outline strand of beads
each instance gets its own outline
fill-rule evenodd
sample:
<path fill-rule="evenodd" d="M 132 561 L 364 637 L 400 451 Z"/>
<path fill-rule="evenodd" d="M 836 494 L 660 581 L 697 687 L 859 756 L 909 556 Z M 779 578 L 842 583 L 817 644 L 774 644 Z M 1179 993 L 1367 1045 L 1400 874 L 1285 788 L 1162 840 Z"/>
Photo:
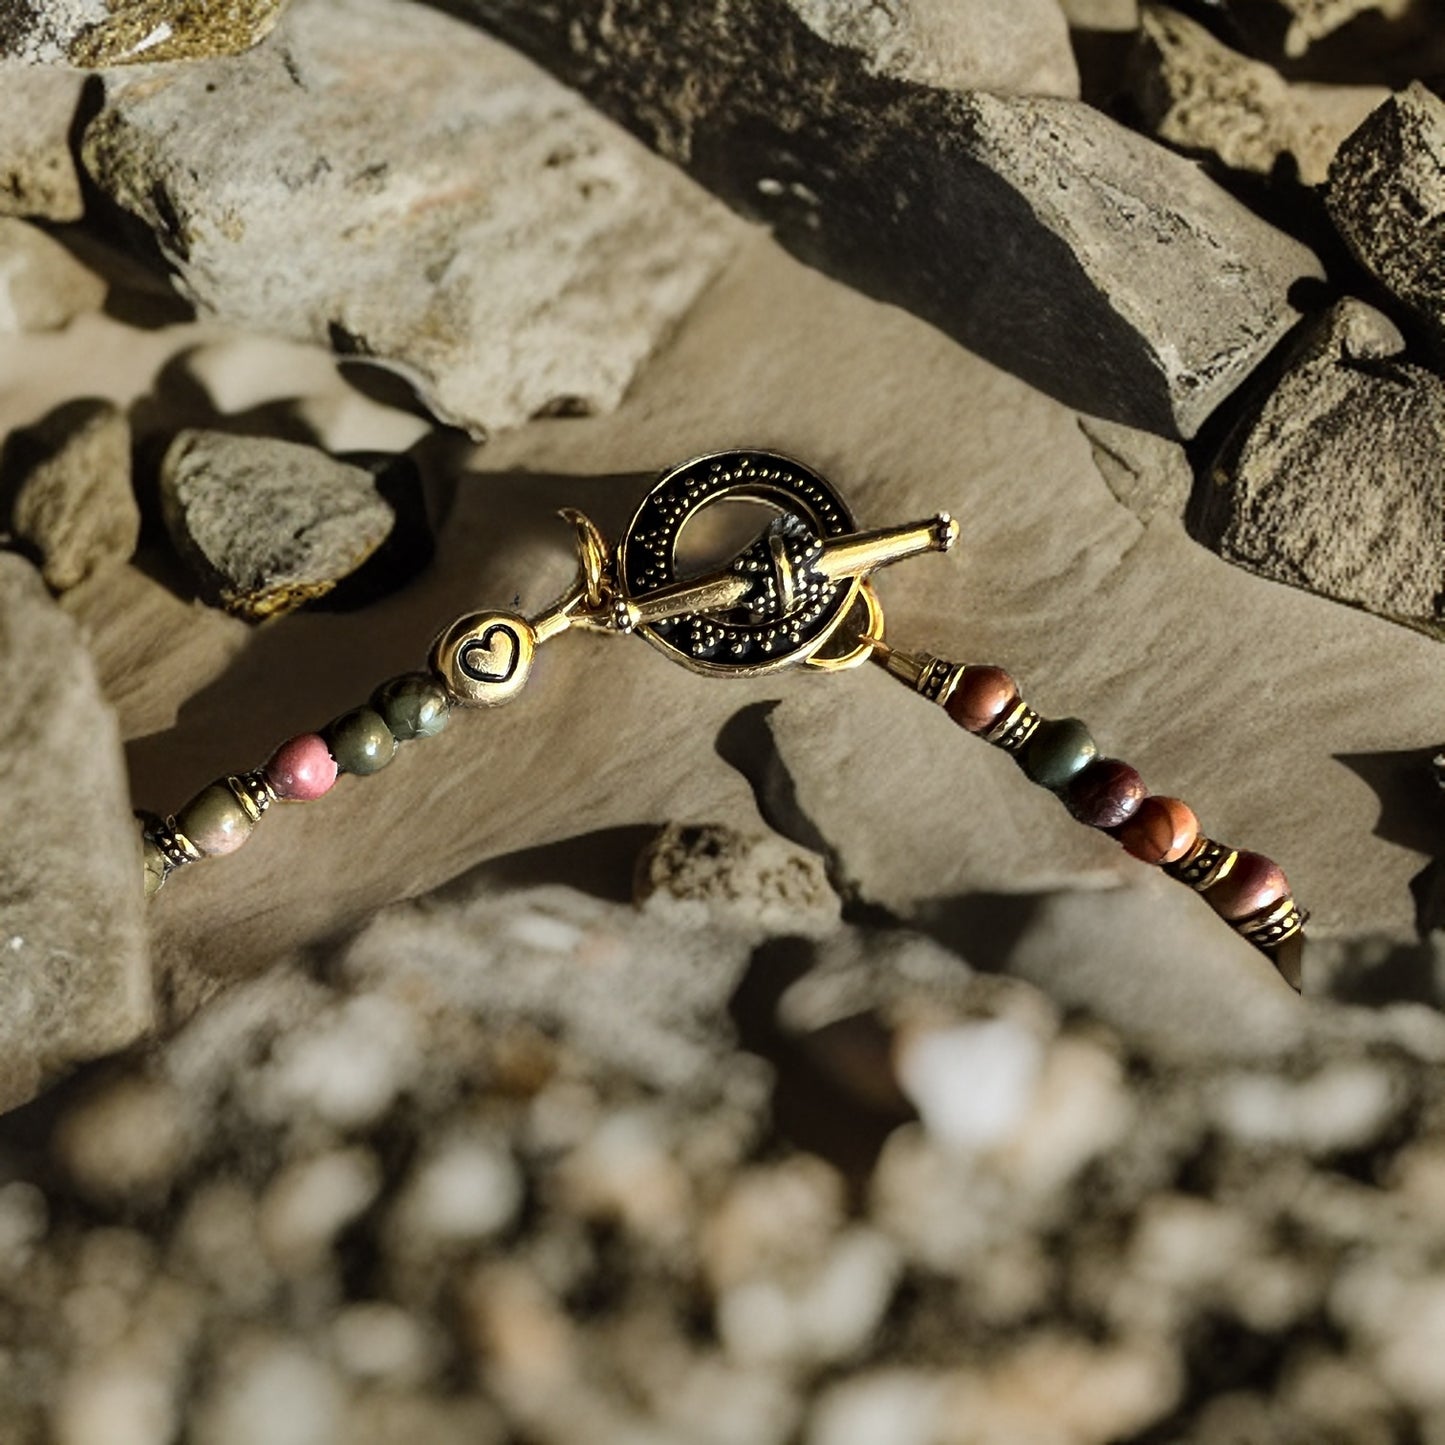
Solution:
<path fill-rule="evenodd" d="M 393 678 L 376 689 L 367 705 L 345 712 L 320 731 L 300 734 L 281 744 L 261 767 L 245 773 L 228 775 L 203 789 L 173 816 L 163 819 L 150 815 L 142 818 L 145 892 L 152 897 L 176 868 L 202 859 L 227 855 L 244 844 L 271 803 L 312 801 L 326 795 L 342 772 L 363 776 L 377 772 L 391 762 L 400 743 L 439 735 L 450 719 L 450 700 L 442 683 L 431 674 L 416 672 Z"/>
<path fill-rule="evenodd" d="M 1087 726 L 1076 718 L 1045 719 L 1024 701 L 1013 677 L 994 666 L 961 665 L 930 657 L 916 659 L 884 649 L 879 659 L 895 674 L 944 708 L 959 726 L 1012 754 L 1029 779 L 1055 793 L 1076 820 L 1111 834 L 1134 857 L 1157 866 L 1203 895 L 1222 919 L 1269 956 L 1286 980 L 1298 990 L 1301 980 L 1302 927 L 1308 916 L 1301 910 L 1279 865 L 1260 854 L 1228 847 L 1205 836 L 1193 809 L 1177 798 L 1150 794 L 1137 770 L 1121 760 L 1101 756 Z"/>

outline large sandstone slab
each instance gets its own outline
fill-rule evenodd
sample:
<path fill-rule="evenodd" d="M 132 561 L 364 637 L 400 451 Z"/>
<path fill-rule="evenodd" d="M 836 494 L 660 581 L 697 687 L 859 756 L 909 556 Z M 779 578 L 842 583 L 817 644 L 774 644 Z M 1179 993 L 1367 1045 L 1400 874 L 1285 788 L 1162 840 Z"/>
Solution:
<path fill-rule="evenodd" d="M 591 0 L 545 8 L 523 0 L 462 0 L 456 9 L 510 39 L 743 213 L 770 226 L 781 242 L 806 261 L 878 298 L 909 308 L 966 345 L 1081 410 L 1161 432 L 1191 435 L 1296 320 L 1287 292 L 1298 278 L 1320 274 L 1315 257 L 1243 208 L 1190 164 L 1077 101 L 946 91 L 874 73 L 855 51 L 823 40 L 784 1 L 673 9 L 638 0 Z"/>
<path fill-rule="evenodd" d="M 412 380 L 436 415 L 481 434 L 545 411 L 615 406 L 639 365 L 695 299 L 738 238 L 736 223 L 512 50 L 433 10 L 392 0 L 297 4 L 266 44 L 242 58 L 110 74 L 104 107 L 84 135 L 83 162 L 100 188 L 148 227 L 180 290 L 206 315 L 262 332 L 315 342 L 395 368 Z"/>

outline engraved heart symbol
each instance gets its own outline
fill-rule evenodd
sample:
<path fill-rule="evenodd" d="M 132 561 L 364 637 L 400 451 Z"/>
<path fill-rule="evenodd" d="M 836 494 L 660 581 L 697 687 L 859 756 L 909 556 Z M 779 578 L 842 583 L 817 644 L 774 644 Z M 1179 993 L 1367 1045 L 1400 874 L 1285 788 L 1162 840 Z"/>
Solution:
<path fill-rule="evenodd" d="M 512 677 L 517 668 L 520 653 L 519 636 L 506 624 L 496 623 L 487 627 L 480 637 L 471 639 L 462 646 L 457 657 L 457 667 L 469 677 L 481 683 L 503 684 Z"/>

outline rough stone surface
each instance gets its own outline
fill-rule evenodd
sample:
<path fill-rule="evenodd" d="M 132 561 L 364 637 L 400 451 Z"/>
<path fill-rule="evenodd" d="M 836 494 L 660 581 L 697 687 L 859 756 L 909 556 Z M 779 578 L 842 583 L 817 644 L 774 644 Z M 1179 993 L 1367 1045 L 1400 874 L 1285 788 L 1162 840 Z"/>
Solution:
<path fill-rule="evenodd" d="M 675 825 L 667 827 L 638 858 L 635 894 L 650 912 L 671 916 L 679 925 L 706 920 L 729 922 L 742 929 L 788 929 L 813 936 L 824 935 L 839 927 L 839 899 L 828 882 L 822 858 L 771 833 L 745 834 L 723 825 L 686 828 Z"/>
<path fill-rule="evenodd" d="M 1340 148 L 1330 169 L 1324 197 L 1333 223 L 1359 261 L 1395 296 L 1427 320 L 1438 332 L 1445 333 L 1445 257 L 1440 236 L 1445 206 L 1445 103 L 1418 83 L 1381 104 Z"/>
<path fill-rule="evenodd" d="M 254 46 L 274 25 L 286 0 L 228 0 L 222 5 L 199 0 L 22 0 L 14 0 L 0 19 L 0 61 L 17 61 L 50 65 L 59 62 L 88 69 L 136 63 L 184 60 L 231 54 Z"/>
<path fill-rule="evenodd" d="M 18 472 L 11 522 L 13 533 L 37 552 L 46 582 L 57 591 L 67 591 L 107 562 L 128 560 L 135 550 L 140 530 L 140 514 L 131 481 L 131 432 L 124 413 L 108 401 L 80 401 L 51 414 L 39 427 L 9 439 L 5 470 Z"/>
<path fill-rule="evenodd" d="M 1283 156 L 1292 158 L 1302 183 L 1320 185 L 1340 144 L 1389 93 L 1384 87 L 1288 83 L 1269 65 L 1247 58 L 1219 42 L 1202 26 L 1166 6 L 1151 3 L 1143 10 L 1141 35 L 1131 61 L 1130 91 L 1146 126 L 1161 139 L 1189 151 L 1211 155 L 1228 167 L 1268 175 Z"/>
<path fill-rule="evenodd" d="M 0 214 L 39 217 L 55 221 L 74 221 L 82 215 L 83 204 L 76 164 L 68 141 L 85 79 L 80 75 L 60 68 L 11 66 L 0 70 Z"/>
<path fill-rule="evenodd" d="M 378 916 L 355 937 L 236 986 L 166 1044 L 92 1081 L 24 1130 L 1 1120 L 0 1414 L 15 1445 L 110 1445 L 162 1438 L 474 1445 L 704 1441 L 711 1445 L 942 1445 L 959 1439 L 1085 1445 L 1152 1439 L 1384 1440 L 1401 1427 L 1428 1439 L 1445 1417 L 1440 1381 L 1438 1219 L 1445 1182 L 1445 1024 L 1423 1008 L 1387 1014 L 1292 999 L 1272 1039 L 1179 1057 L 1055 1003 L 1026 982 L 975 972 L 959 954 L 907 929 L 845 927 L 813 945 L 789 939 L 782 913 L 763 934 L 691 929 L 551 881 L 520 888 L 485 873 Z"/>
<path fill-rule="evenodd" d="M 1061 0 L 1061 5 L 1070 27 L 1078 30 L 1128 33 L 1137 29 L 1140 22 L 1140 0 Z"/>
<path fill-rule="evenodd" d="M 1067 33 L 1068 24 L 1057 0 L 1013 0 L 1003 7 L 990 0 L 900 0 L 881 5 L 872 0 L 786 0 L 789 5 L 812 30 L 829 43 L 860 53 L 869 72 L 960 91 L 983 90 L 1002 94 L 1079 96 L 1079 77 Z"/>
<path fill-rule="evenodd" d="M 0 728 L 7 740 L 0 767 L 0 973 L 0 1108 L 21 1104 L 57 1073 L 81 1061 L 124 1047 L 146 1029 L 151 1017 L 150 979 L 142 914 L 139 835 L 130 814 L 126 779 L 113 716 L 105 705 L 77 629 L 51 601 L 35 568 L 14 554 L 0 553 Z"/>
<path fill-rule="evenodd" d="M 644 0 L 591 0 L 563 11 L 516 0 L 462 0 L 458 10 L 496 28 L 747 215 L 764 222 L 797 255 L 875 296 L 898 304 L 1079 409 L 1156 431 L 1191 435 L 1296 319 L 1286 294 L 1297 278 L 1320 274 L 1315 257 L 1234 202 L 1196 169 L 1078 102 L 951 93 L 868 74 L 856 53 L 826 43 L 782 4 L 662 8 Z"/>
<path fill-rule="evenodd" d="M 1178 442 L 1100 419 L 1084 417 L 1079 424 L 1092 449 L 1094 461 L 1109 490 L 1142 521 L 1147 522 L 1157 514 L 1183 518 L 1194 483 L 1193 469 L 1184 448 Z"/>
<path fill-rule="evenodd" d="M 1283 42 L 1284 53 L 1291 57 L 1300 57 L 1316 43 L 1331 36 L 1362 16 L 1374 14 L 1387 21 L 1399 20 L 1418 7 L 1417 0 L 1270 0 L 1273 8 L 1284 13 L 1288 20 Z"/>
<path fill-rule="evenodd" d="M 100 277 L 73 258 L 65 248 L 35 227 L 12 217 L 0 216 L 0 335 L 59 329 L 82 313 L 99 308 L 108 290 Z"/>
<path fill-rule="evenodd" d="M 1200 513 L 1200 533 L 1224 556 L 1265 576 L 1445 634 L 1445 473 L 1438 464 L 1445 441 L 1445 385 L 1435 374 L 1397 359 L 1405 344 L 1391 321 L 1363 303 L 1347 299 L 1331 310 L 1304 342 L 1284 376 L 1241 439 L 1213 471 Z"/>
<path fill-rule="evenodd" d="M 314 341 L 393 367 L 411 379 L 436 414 L 478 432 L 515 424 L 542 410 L 615 406 L 639 365 L 709 281 L 739 234 L 727 215 L 639 151 L 565 90 L 504 46 L 433 10 L 386 0 L 296 5 L 269 41 L 243 59 L 110 76 L 105 104 L 83 138 L 84 164 L 104 191 L 149 227 L 180 288 L 204 313 L 266 332 Z"/>
<path fill-rule="evenodd" d="M 181 432 L 167 451 L 161 470 L 161 507 L 175 546 L 192 567 L 206 593 L 228 612 L 252 622 L 279 615 L 326 594 L 367 560 L 388 537 L 395 519 L 392 508 L 379 494 L 371 471 L 341 462 L 314 448 L 267 438 L 236 437 L 220 432 Z"/>

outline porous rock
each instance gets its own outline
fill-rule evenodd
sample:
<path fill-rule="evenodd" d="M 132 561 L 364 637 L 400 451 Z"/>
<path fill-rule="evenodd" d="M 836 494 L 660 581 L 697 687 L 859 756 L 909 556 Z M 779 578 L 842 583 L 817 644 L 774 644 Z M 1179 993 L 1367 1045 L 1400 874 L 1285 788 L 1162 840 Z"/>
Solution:
<path fill-rule="evenodd" d="M 0 17 L 0 60 L 94 68 L 141 62 L 181 60 L 231 54 L 253 46 L 275 23 L 286 0 L 230 0 L 220 5 L 201 0 L 34 0 L 17 0 Z"/>
<path fill-rule="evenodd" d="M 883 6 L 871 0 L 785 0 L 791 9 L 825 41 L 860 53 L 869 72 L 962 91 L 983 89 L 996 93 L 1078 97 L 1079 75 L 1069 43 L 1066 19 L 1057 0 L 1014 0 L 1003 7 L 992 0 L 901 0 Z"/>
<path fill-rule="evenodd" d="M 1270 0 L 1270 7 L 1281 13 L 1287 23 L 1283 39 L 1283 53 L 1292 58 L 1303 56 L 1315 43 L 1328 38 L 1362 16 L 1375 15 L 1386 21 L 1400 20 L 1418 7 L 1418 0 Z"/>
<path fill-rule="evenodd" d="M 111 402 L 80 401 L 55 411 L 34 429 L 10 438 L 6 471 L 13 466 L 23 474 L 17 478 L 11 525 L 15 535 L 32 547 L 39 556 L 45 581 L 56 591 L 69 590 L 106 562 L 128 559 L 136 549 L 141 519 L 131 480 L 131 434 L 125 413 Z"/>
<path fill-rule="evenodd" d="M 839 926 L 841 902 L 829 883 L 823 858 L 773 833 L 745 833 L 725 825 L 691 827 L 670 824 L 639 856 L 636 877 L 636 897 L 651 912 L 683 919 L 709 920 L 751 931 L 779 927 L 785 919 L 789 928 L 808 934 L 827 934 Z"/>
<path fill-rule="evenodd" d="M 1421 85 L 1414 84 L 1382 103 L 1340 147 L 1329 170 L 1324 196 L 1333 223 L 1360 263 L 1390 291 L 1438 331 L 1445 334 L 1445 243 L 1441 239 L 1441 218 L 1445 211 L 1445 103 Z"/>
<path fill-rule="evenodd" d="M 0 70 L 0 214 L 39 217 L 55 221 L 71 221 L 79 218 L 84 210 L 78 174 L 69 139 L 84 82 L 82 75 L 56 67 L 9 67 Z"/>
<path fill-rule="evenodd" d="M 1228 167 L 1268 175 L 1284 155 L 1293 158 L 1301 182 L 1320 185 L 1340 144 L 1389 93 L 1383 87 L 1288 83 L 1272 67 L 1230 49 L 1199 24 L 1167 6 L 1152 3 L 1143 9 L 1141 33 L 1130 63 L 1130 90 L 1145 126 L 1163 141 L 1190 151 L 1212 155 Z"/>
<path fill-rule="evenodd" d="M 83 138 L 84 164 L 104 191 L 149 227 L 178 287 L 205 314 L 265 332 L 324 343 L 402 371 L 439 416 L 481 433 L 550 409 L 602 409 L 616 404 L 636 369 L 711 277 L 739 233 L 726 215 L 631 145 L 579 101 L 512 51 L 434 10 L 393 0 L 297 4 L 269 41 L 244 58 L 108 77 L 106 102 Z"/>
<path fill-rule="evenodd" d="M 36 227 L 13 217 L 0 216 L 0 335 L 59 329 L 79 314 L 99 308 L 106 295 L 106 282 L 75 259 L 64 247 Z"/>
<path fill-rule="evenodd" d="M 781 1 L 698 10 L 633 1 L 591 0 L 561 10 L 510 0 L 462 0 L 457 9 L 511 39 L 748 216 L 763 221 L 800 257 L 871 294 L 914 311 L 967 345 L 1084 411 L 1167 433 L 1191 434 L 1293 323 L 1289 285 L 1320 270 L 1314 256 L 1240 206 L 1192 166 L 1077 101 L 949 92 L 869 73 L 856 52 L 827 43 Z"/>
<path fill-rule="evenodd" d="M 363 564 L 389 536 L 396 517 L 379 493 L 372 473 L 302 444 L 195 430 L 180 433 L 165 454 L 160 481 L 163 514 L 175 545 L 191 565 L 207 595 L 230 613 L 254 622 L 284 613 L 326 594 Z"/>
<path fill-rule="evenodd" d="M 100 695 L 91 665 L 76 628 L 51 601 L 35 568 L 14 554 L 0 553 L 0 723 L 7 741 L 0 767 L 0 960 L 0 1106 L 11 1107 L 28 1099 L 42 1083 L 70 1065 L 126 1046 L 146 1028 L 151 1017 L 148 961 L 143 927 L 139 835 L 131 816 L 126 777 L 113 717 Z"/>
<path fill-rule="evenodd" d="M 1221 555 L 1262 575 L 1445 635 L 1445 477 L 1439 462 L 1445 442 L 1445 381 L 1398 358 L 1404 342 L 1390 320 L 1359 301 L 1346 298 L 1325 315 L 1306 338 L 1270 398 L 1213 472 L 1200 509 L 1199 532 Z"/>

